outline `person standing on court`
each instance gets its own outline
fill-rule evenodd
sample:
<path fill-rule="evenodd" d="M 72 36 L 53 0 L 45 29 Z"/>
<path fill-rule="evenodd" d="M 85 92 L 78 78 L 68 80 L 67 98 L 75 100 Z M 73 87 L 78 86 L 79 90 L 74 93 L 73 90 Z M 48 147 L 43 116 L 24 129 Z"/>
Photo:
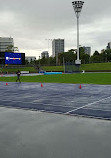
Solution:
<path fill-rule="evenodd" d="M 19 70 L 15 73 L 17 74 L 17 78 L 16 83 L 18 80 L 21 84 L 20 78 L 21 72 Z"/>

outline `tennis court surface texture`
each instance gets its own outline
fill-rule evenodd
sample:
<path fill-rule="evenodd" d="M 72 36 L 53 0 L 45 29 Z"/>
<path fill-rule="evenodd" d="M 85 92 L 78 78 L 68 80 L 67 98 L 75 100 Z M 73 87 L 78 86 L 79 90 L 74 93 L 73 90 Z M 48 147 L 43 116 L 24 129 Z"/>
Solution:
<path fill-rule="evenodd" d="M 61 114 L 80 116 L 90 117 L 111 120 L 111 85 L 103 85 L 85 84 L 81 85 L 81 89 L 79 84 L 69 84 L 49 83 L 43 83 L 43 85 L 41 88 L 41 83 L 19 83 L 9 82 L 6 86 L 6 82 L 0 82 L 0 105 L 1 107 L 22 108 L 20 109 L 36 110 L 44 112 L 60 113 Z"/>

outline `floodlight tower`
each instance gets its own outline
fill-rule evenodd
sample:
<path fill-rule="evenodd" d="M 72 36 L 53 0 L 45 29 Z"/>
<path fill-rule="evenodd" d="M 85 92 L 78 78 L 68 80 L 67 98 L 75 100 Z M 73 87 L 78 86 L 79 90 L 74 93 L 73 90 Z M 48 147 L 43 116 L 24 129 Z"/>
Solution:
<path fill-rule="evenodd" d="M 75 60 L 75 64 L 78 65 L 82 64 L 81 63 L 81 60 L 79 58 L 79 18 L 82 8 L 82 7 L 84 3 L 83 1 L 73 1 L 72 3 L 77 19 L 77 60 Z"/>
<path fill-rule="evenodd" d="M 48 41 L 48 54 L 49 52 L 49 41 L 52 41 L 54 39 L 44 39 Z"/>

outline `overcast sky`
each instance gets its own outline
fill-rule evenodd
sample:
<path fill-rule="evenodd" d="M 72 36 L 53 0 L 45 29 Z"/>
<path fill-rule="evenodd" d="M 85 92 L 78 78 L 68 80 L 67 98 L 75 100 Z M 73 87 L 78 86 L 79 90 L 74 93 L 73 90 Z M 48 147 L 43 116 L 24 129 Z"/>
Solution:
<path fill-rule="evenodd" d="M 10 37 L 10 36 L 14 38 L 14 44 L 19 48 L 20 52 L 25 52 L 27 56 L 35 56 L 38 58 L 42 51 L 48 50 L 48 41 L 49 41 L 49 52 L 52 56 L 51 45 L 51 40 L 47 40 L 45 39 L 64 38 L 65 40 L 65 51 L 71 49 L 76 48 L 77 43 L 76 30 L 76 17 L 73 9 L 71 0 L 18 0 L 5 0 L 0 2 L 0 36 L 3 37 Z M 107 43 L 111 41 L 111 0 L 84 0 L 84 3 L 80 17 L 80 45 L 85 46 L 91 46 L 92 53 L 96 50 L 100 51 L 102 49 L 106 48 Z"/>

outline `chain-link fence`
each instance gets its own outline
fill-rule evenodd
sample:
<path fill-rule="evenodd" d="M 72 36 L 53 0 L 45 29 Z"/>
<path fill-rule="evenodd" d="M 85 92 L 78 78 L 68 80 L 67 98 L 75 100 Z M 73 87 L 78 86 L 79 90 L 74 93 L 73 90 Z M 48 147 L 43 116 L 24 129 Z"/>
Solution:
<path fill-rule="evenodd" d="M 73 62 L 66 62 L 65 65 L 65 73 L 69 73 L 80 72 L 80 65 L 79 64 L 75 64 L 74 60 Z"/>

